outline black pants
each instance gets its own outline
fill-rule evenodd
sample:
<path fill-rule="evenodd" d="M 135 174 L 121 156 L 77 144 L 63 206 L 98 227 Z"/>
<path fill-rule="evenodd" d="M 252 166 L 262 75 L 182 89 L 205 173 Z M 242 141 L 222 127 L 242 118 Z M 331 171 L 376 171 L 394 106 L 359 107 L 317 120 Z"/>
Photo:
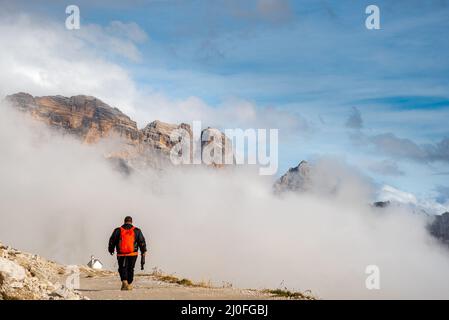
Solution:
<path fill-rule="evenodd" d="M 130 285 L 133 281 L 134 275 L 134 270 L 137 258 L 137 256 L 119 256 L 117 257 L 118 263 L 118 267 L 119 265 L 118 271 L 120 275 L 121 281 L 127 280 Z"/>

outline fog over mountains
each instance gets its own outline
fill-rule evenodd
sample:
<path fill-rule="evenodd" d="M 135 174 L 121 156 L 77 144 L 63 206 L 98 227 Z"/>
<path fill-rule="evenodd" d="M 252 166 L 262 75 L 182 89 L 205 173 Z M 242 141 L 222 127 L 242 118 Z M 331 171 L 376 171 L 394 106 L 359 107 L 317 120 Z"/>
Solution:
<path fill-rule="evenodd" d="M 344 163 L 333 158 L 301 163 L 280 178 L 260 176 L 249 166 L 166 166 L 170 131 L 185 124 L 167 124 L 155 121 L 141 129 L 125 114 L 93 97 L 79 96 L 68 98 L 59 96 L 37 97 L 21 93 L 7 97 L 9 106 L 1 105 L 0 132 L 1 159 L 0 211 L 7 213 L 8 224 L 0 224 L 1 242 L 65 263 L 83 263 L 92 254 L 102 260 L 108 268 L 114 268 L 114 262 L 105 251 L 105 245 L 112 229 L 128 214 L 133 215 L 136 223 L 147 234 L 151 255 L 148 264 L 198 280 L 207 279 L 233 282 L 236 286 L 254 288 L 277 287 L 282 283 L 289 288 L 303 291 L 309 289 L 319 297 L 329 298 L 446 297 L 449 293 L 447 286 L 441 280 L 449 275 L 449 256 L 447 247 L 438 239 L 443 228 L 435 227 L 437 238 L 428 231 L 433 219 L 429 214 L 416 214 L 407 206 L 390 205 L 383 208 L 372 207 L 376 190 L 369 180 Z M 382 291 L 370 291 L 365 288 L 366 267 L 375 264 L 381 269 Z"/>
<path fill-rule="evenodd" d="M 171 165 L 170 158 L 170 151 L 178 141 L 173 141 L 170 136 L 173 131 L 180 128 L 185 129 L 192 135 L 191 125 L 185 123 L 177 124 L 170 124 L 155 120 L 139 130 L 135 121 L 115 107 L 110 106 L 99 99 L 91 96 L 80 95 L 71 97 L 55 96 L 34 97 L 30 94 L 22 92 L 6 96 L 5 101 L 16 109 L 31 115 L 33 119 L 41 121 L 63 134 L 72 134 L 83 143 L 96 144 L 107 138 L 116 142 L 106 150 L 105 155 L 122 173 L 130 174 L 132 170 L 147 167 L 160 169 Z M 274 182 L 273 189 L 276 194 L 287 192 L 307 192 L 316 189 L 325 190 L 330 194 L 338 188 L 338 180 L 328 185 L 314 185 L 312 175 L 324 173 L 316 171 L 307 161 L 303 160 L 295 167 L 291 168 Z M 412 212 L 420 214 L 440 214 L 444 212 L 445 207 L 427 203 L 419 202 L 413 194 L 407 193 L 385 184 L 379 191 L 376 204 L 379 207 L 393 206 L 406 207 Z M 223 152 L 232 152 L 231 148 L 224 149 L 225 134 L 221 133 L 222 141 L 214 142 L 214 136 L 209 137 L 201 144 L 201 148 L 210 143 L 216 143 Z M 440 226 L 444 219 L 437 219 L 438 226 L 433 226 L 432 230 L 441 230 L 438 234 L 444 239 L 449 238 L 449 231 L 446 235 L 445 228 Z M 213 128 L 202 129 L 201 136 L 203 137 L 213 130 L 218 130 Z"/>
<path fill-rule="evenodd" d="M 47 124 L 51 127 L 58 130 L 63 134 L 71 134 L 81 141 L 88 144 L 94 144 L 105 138 L 113 139 L 116 143 L 108 149 L 106 154 L 107 158 L 118 163 L 123 170 L 127 172 L 132 169 L 146 167 L 161 168 L 170 164 L 170 150 L 179 141 L 173 141 L 170 136 L 175 129 L 183 129 L 190 133 L 190 138 L 193 139 L 191 126 L 185 123 L 177 124 L 169 124 L 156 120 L 148 124 L 143 129 L 138 129 L 136 122 L 116 108 L 110 106 L 95 97 L 82 95 L 69 97 L 55 96 L 34 97 L 26 93 L 17 93 L 6 97 L 6 102 L 10 104 L 15 108 L 28 114 L 34 118 Z M 225 135 L 219 132 L 222 141 L 214 139 L 214 134 L 209 134 L 217 130 L 209 127 L 202 130 L 201 137 L 203 141 L 200 152 L 210 144 L 224 145 Z M 222 147 L 223 153 L 232 151 Z M 221 164 L 212 163 L 211 165 L 221 166 Z"/>

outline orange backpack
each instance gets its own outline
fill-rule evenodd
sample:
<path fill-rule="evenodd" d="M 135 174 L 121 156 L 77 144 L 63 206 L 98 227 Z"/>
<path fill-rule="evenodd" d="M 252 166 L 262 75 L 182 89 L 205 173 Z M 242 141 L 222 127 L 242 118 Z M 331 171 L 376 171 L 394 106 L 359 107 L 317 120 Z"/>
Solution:
<path fill-rule="evenodd" d="M 135 238 L 135 234 L 134 230 L 135 228 L 134 225 L 131 229 L 126 229 L 122 227 L 120 227 L 120 234 L 119 251 L 118 256 L 131 256 L 138 255 L 138 252 L 135 252 L 135 246 L 134 248 Z"/>

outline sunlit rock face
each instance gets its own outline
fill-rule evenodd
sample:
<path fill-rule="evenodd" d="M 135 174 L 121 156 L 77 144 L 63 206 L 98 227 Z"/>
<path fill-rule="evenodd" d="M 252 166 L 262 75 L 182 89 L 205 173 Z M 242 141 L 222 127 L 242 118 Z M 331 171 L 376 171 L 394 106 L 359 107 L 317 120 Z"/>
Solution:
<path fill-rule="evenodd" d="M 141 142 L 144 147 L 156 150 L 162 155 L 168 157 L 170 156 L 170 152 L 175 145 L 175 144 L 179 143 L 179 139 L 172 139 L 172 134 L 173 136 L 175 130 L 179 130 L 180 134 L 184 132 L 187 136 L 186 139 L 188 139 L 191 145 L 193 137 L 192 132 L 190 125 L 183 123 L 179 124 L 171 124 L 155 120 L 147 125 L 147 126 L 140 131 Z"/>
<path fill-rule="evenodd" d="M 26 93 L 19 93 L 5 97 L 7 101 L 20 110 L 30 113 L 35 118 L 45 122 L 53 127 L 61 128 L 80 137 L 85 142 L 90 143 L 94 143 L 105 137 L 116 136 L 121 138 L 132 144 L 137 144 L 139 141 L 139 133 L 136 123 L 118 109 L 110 106 L 95 97 L 81 95 L 69 97 L 57 96 L 34 97 Z"/>
<path fill-rule="evenodd" d="M 105 140 L 105 138 L 112 138 L 115 143 L 103 145 L 105 155 L 117 169 L 127 174 L 136 169 L 149 167 L 160 168 L 171 165 L 170 154 L 172 149 L 180 140 L 172 139 L 172 135 L 176 129 L 185 133 L 190 143 L 189 158 L 193 163 L 193 135 L 191 127 L 187 123 L 171 124 L 155 120 L 139 130 L 135 121 L 119 110 L 92 96 L 79 95 L 70 97 L 59 96 L 52 96 L 34 97 L 30 94 L 22 92 L 7 96 L 5 100 L 13 107 L 29 115 L 33 118 L 47 124 L 54 129 L 73 135 L 78 138 L 84 143 L 95 144 Z M 232 146 L 224 134 L 217 129 L 207 128 L 202 131 L 198 138 L 208 138 L 197 142 L 200 159 L 204 147 L 213 145 L 213 149 L 222 148 L 222 155 L 232 152 Z M 208 164 L 214 167 L 220 167 L 224 165 L 213 162 Z M 211 135 L 212 131 L 218 134 Z M 218 135 L 219 139 L 213 139 Z"/>
<path fill-rule="evenodd" d="M 223 133 L 217 129 L 208 127 L 210 128 L 203 129 L 201 135 L 201 143 L 202 157 L 204 162 L 209 165 L 220 168 L 227 164 L 234 164 L 235 160 L 232 147 L 232 143 L 230 139 Z M 207 156 L 207 160 L 205 159 Z"/>

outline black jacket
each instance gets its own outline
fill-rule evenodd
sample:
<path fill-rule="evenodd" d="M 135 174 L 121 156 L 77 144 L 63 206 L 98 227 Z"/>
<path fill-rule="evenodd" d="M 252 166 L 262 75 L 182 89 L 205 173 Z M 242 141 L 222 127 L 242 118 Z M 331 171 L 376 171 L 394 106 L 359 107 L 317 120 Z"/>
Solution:
<path fill-rule="evenodd" d="M 145 253 L 147 251 L 146 242 L 142 232 L 137 226 L 134 230 L 135 233 L 134 252 L 137 252 L 139 248 L 141 252 L 141 253 Z M 109 243 L 108 250 L 110 254 L 113 254 L 115 249 L 119 254 L 120 228 L 116 228 L 113 232 L 110 238 Z M 131 224 L 125 224 L 121 226 L 125 229 L 129 229 L 133 227 L 133 225 Z"/>

